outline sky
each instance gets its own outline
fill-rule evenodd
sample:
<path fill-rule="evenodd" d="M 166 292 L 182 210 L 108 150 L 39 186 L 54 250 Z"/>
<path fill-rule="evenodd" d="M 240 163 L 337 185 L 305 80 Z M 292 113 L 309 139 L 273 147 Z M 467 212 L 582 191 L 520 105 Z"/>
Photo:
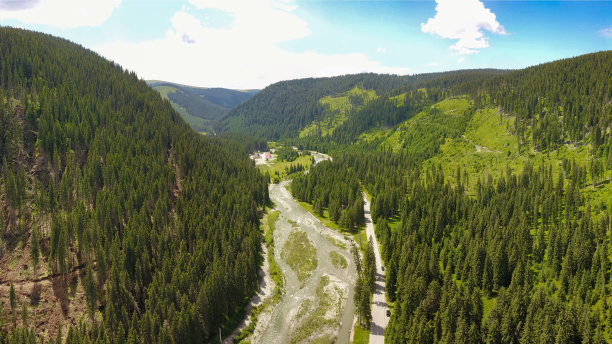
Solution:
<path fill-rule="evenodd" d="M 492 68 L 515 69 L 598 51 L 612 49 L 612 1 L 555 1 L 407 0 L 403 1 L 289 0 L 0 0 L 0 25 L 24 28 L 63 37 L 94 51 L 148 80 L 161 80 L 202 87 L 223 87 L 237 89 L 259 89 L 278 81 L 298 78 L 331 76 L 367 72 L 398 74 L 402 75 L 474 68 Z"/>

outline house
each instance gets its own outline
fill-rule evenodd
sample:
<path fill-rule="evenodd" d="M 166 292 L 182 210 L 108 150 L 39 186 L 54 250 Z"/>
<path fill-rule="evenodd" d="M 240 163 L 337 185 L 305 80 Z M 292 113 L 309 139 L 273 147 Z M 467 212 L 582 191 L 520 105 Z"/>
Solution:
<path fill-rule="evenodd" d="M 265 152 L 264 154 L 263 152 L 262 158 L 266 160 L 266 161 L 270 159 L 271 158 L 271 154 L 269 152 Z"/>

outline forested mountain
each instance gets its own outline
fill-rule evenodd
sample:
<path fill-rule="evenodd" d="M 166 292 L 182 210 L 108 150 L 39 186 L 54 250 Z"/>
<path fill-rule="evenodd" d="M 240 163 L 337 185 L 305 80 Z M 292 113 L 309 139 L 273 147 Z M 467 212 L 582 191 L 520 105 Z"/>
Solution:
<path fill-rule="evenodd" d="M 90 342 L 198 343 L 214 334 L 220 325 L 257 287 L 261 234 L 259 228 L 258 208 L 267 202 L 267 182 L 247 158 L 245 145 L 228 137 L 224 139 L 207 138 L 192 131 L 167 101 L 134 74 L 73 43 L 47 35 L 11 28 L 0 28 L 0 299 L 0 343 L 51 342 L 85 343 Z M 260 145 L 259 141 L 251 140 L 249 146 Z"/>
<path fill-rule="evenodd" d="M 228 127 L 305 147 L 326 150 L 334 157 L 333 162 L 314 166 L 308 175 L 294 180 L 294 196 L 311 203 L 319 214 L 336 214 L 337 203 L 345 213 L 353 207 L 346 201 L 355 198 L 354 179 L 372 195 L 372 215 L 382 248 L 388 299 L 394 306 L 385 338 L 393 343 L 603 343 L 612 340 L 612 272 L 609 252 L 612 248 L 612 145 L 610 124 L 612 116 L 612 52 L 608 51 L 562 60 L 507 73 L 473 71 L 448 74 L 384 90 L 356 82 L 362 93 L 375 89 L 376 95 L 363 104 L 345 94 L 355 85 L 349 84 L 336 91 L 310 89 L 303 92 L 315 98 L 311 112 L 286 95 L 292 84 L 288 81 L 280 91 L 286 101 L 270 92 L 281 85 L 273 85 L 223 118 Z M 278 108 L 300 108 L 294 119 L 282 111 L 272 113 L 255 105 L 265 97 Z M 329 134 L 329 121 L 318 120 L 336 109 L 350 109 Z M 293 128 L 289 130 L 279 129 L 255 114 L 260 111 Z M 250 123 L 243 126 L 237 118 L 250 114 Z M 308 130 L 305 136 L 302 128 L 314 125 L 322 130 Z"/>
<path fill-rule="evenodd" d="M 241 103 L 245 101 L 258 92 L 257 90 L 251 90 L 243 91 L 220 88 L 205 88 L 182 85 L 163 81 L 146 81 L 150 86 L 161 94 L 164 98 L 168 99 L 176 110 L 182 115 L 184 120 L 191 125 L 194 130 L 199 131 L 212 131 L 212 126 L 213 122 Z"/>
<path fill-rule="evenodd" d="M 418 89 L 428 84 L 432 90 L 431 99 L 438 99 L 440 95 L 433 90 L 442 86 L 447 82 L 463 82 L 487 78 L 505 72 L 500 70 L 469 70 L 466 71 L 424 74 L 409 76 L 366 74 L 349 75 L 329 78 L 312 78 L 280 82 L 269 86 L 247 101 L 237 107 L 221 118 L 217 126 L 218 132 L 229 131 L 247 133 L 251 135 L 264 137 L 271 140 L 297 137 L 301 130 L 313 122 L 323 119 L 330 109 L 330 104 L 320 101 L 327 96 L 336 97 L 356 87 L 362 90 L 374 91 L 379 96 L 387 96 L 368 106 L 363 110 L 372 113 L 374 108 L 377 115 L 384 114 L 380 109 L 385 107 L 389 97 Z M 401 113 L 414 111 L 413 104 L 406 104 L 406 109 L 396 110 Z M 407 119 L 407 115 L 394 115 L 394 125 L 400 119 Z M 366 115 L 368 122 L 376 122 L 370 115 Z M 390 120 L 380 120 L 381 124 Z M 351 121 L 359 122 L 364 118 Z M 356 125 L 350 122 L 347 126 Z"/>

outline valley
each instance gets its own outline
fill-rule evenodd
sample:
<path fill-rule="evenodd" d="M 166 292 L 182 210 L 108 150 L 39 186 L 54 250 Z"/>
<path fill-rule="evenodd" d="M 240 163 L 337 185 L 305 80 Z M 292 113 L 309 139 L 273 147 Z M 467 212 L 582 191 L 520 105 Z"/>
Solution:
<path fill-rule="evenodd" d="M 225 343 L 576 343 L 612 343 L 612 78 L 612 51 L 601 51 L 515 70 L 475 69 L 407 75 L 365 73 L 281 81 L 256 91 L 193 87 L 162 81 L 146 81 L 94 52 L 63 39 L 27 30 L 0 27 L 0 307 L 0 343 L 215 343 L 225 336 Z"/>

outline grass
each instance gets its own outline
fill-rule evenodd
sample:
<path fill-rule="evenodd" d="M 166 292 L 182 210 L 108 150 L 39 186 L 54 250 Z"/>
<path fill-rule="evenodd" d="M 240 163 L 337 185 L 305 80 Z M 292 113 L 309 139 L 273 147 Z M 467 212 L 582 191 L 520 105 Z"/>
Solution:
<path fill-rule="evenodd" d="M 482 319 L 483 323 L 487 318 L 492 309 L 496 306 L 497 302 L 495 297 L 489 299 L 484 296 L 482 297 L 483 305 L 483 315 Z"/>
<path fill-rule="evenodd" d="M 555 184 L 560 175 L 562 159 L 575 160 L 579 165 L 589 167 L 591 146 L 587 139 L 576 145 L 562 145 L 555 150 L 545 151 L 534 150 L 531 141 L 531 131 L 527 128 L 525 148 L 519 153 L 517 138 L 513 134 L 515 118 L 501 113 L 495 108 L 485 108 L 475 112 L 468 122 L 463 135 L 445 141 L 436 155 L 424 163 L 424 167 L 435 165 L 441 166 L 448 181 L 452 184 L 457 184 L 455 176 L 458 167 L 468 172 L 469 176 L 468 192 L 473 193 L 478 179 L 491 178 L 498 179 L 509 166 L 514 174 L 520 174 L 524 165 L 528 162 L 536 169 L 543 167 L 552 166 L 553 175 Z M 587 177 L 586 184 L 580 191 L 590 205 L 593 215 L 602 214 L 612 209 L 612 183 L 608 182 L 612 176 L 609 172 L 593 190 L 590 173 Z M 483 320 L 487 318 L 491 310 L 495 308 L 497 301 L 496 297 L 487 298 L 483 296 Z M 454 105 L 460 112 L 461 103 L 453 104 L 449 102 L 438 107 L 442 111 L 451 111 Z M 557 288 L 558 281 L 552 281 L 553 287 Z M 457 285 L 461 285 L 462 281 L 456 280 Z"/>
<path fill-rule="evenodd" d="M 276 261 L 274 252 L 275 248 L 274 243 L 274 238 L 273 234 L 276 227 L 276 223 L 279 217 L 280 213 L 279 211 L 273 211 L 264 218 L 264 228 L 266 228 L 265 235 L 265 239 L 268 250 L 268 260 L 270 276 L 276 285 L 273 294 L 273 302 L 277 303 L 281 298 L 284 285 L 284 280 L 282 272 Z"/>
<path fill-rule="evenodd" d="M 321 216 L 315 212 L 314 213 L 313 207 L 312 205 L 306 202 L 304 202 L 298 201 L 298 204 L 317 218 L 326 226 L 329 228 L 336 230 L 339 232 L 343 232 L 343 231 L 339 226 L 339 225 L 335 223 L 331 220 L 329 219 L 327 210 L 325 210 L 323 216 Z"/>
<path fill-rule="evenodd" d="M 590 159 L 590 144 L 583 143 L 576 146 L 562 145 L 556 150 L 548 152 L 534 151 L 527 141 L 527 149 L 522 150 L 519 155 L 517 140 L 512 132 L 514 125 L 514 117 L 502 114 L 495 108 L 486 108 L 477 111 L 469 121 L 464 135 L 456 138 L 449 138 L 442 144 L 438 153 L 423 164 L 424 169 L 437 164 L 441 166 L 447 179 L 452 183 L 456 184 L 456 172 L 458 167 L 468 172 L 468 191 L 473 193 L 478 179 L 483 179 L 487 176 L 497 180 L 508 167 L 516 174 L 521 172 L 522 168 L 529 161 L 536 168 L 552 165 L 553 169 L 553 177 L 557 180 L 563 159 L 574 160 L 580 165 L 588 167 Z M 605 182 L 599 184 L 593 191 L 592 182 L 588 173 L 585 187 L 581 191 L 590 202 L 594 215 L 605 209 L 612 209 L 612 184 Z M 447 103 L 441 109 L 451 110 Z M 528 130 L 526 135 L 529 139 L 532 133 Z M 460 103 L 456 103 L 459 109 Z"/>
<path fill-rule="evenodd" d="M 346 245 L 342 241 L 338 240 L 330 235 L 328 234 L 323 234 L 324 237 L 337 247 L 341 249 L 346 249 Z"/>
<path fill-rule="evenodd" d="M 312 163 L 311 156 L 299 156 L 296 160 L 292 162 L 280 161 L 274 160 L 266 164 L 256 165 L 262 173 L 268 172 L 271 178 L 274 178 L 274 176 L 279 176 L 280 179 L 287 177 L 287 171 L 291 165 L 295 165 L 299 164 L 303 165 L 305 169 L 309 169 Z"/>
<path fill-rule="evenodd" d="M 176 88 L 169 86 L 157 86 L 153 88 L 158 91 L 164 99 L 170 100 L 172 106 L 181 116 L 195 131 L 202 132 L 206 132 L 210 131 L 211 126 L 209 121 L 205 119 L 191 115 L 186 109 L 171 101 L 168 96 L 168 93 L 174 93 L 178 90 Z"/>
<path fill-rule="evenodd" d="M 359 325 L 355 323 L 353 340 L 352 344 L 368 344 L 369 342 L 369 337 L 370 333 L 369 329 L 365 329 Z"/>
<path fill-rule="evenodd" d="M 333 267 L 339 268 L 346 269 L 348 264 L 347 263 L 346 259 L 341 255 L 335 251 L 331 251 L 330 253 L 330 257 L 333 265 L 335 266 Z"/>
<path fill-rule="evenodd" d="M 368 244 L 368 239 L 365 228 L 363 228 L 353 235 L 353 238 L 359 247 L 362 252 L 365 252 L 366 249 Z"/>
<path fill-rule="evenodd" d="M 307 236 L 306 233 L 299 229 L 293 229 L 288 238 L 281 252 L 281 256 L 286 263 L 295 271 L 302 286 L 316 268 L 318 264 L 316 254 L 316 249 Z"/>
<path fill-rule="evenodd" d="M 279 211 L 272 211 L 265 216 L 262 221 L 262 226 L 265 230 L 264 237 L 266 244 L 269 248 L 274 245 L 274 239 L 273 234 L 276 227 L 276 223 L 279 217 L 280 213 Z"/>

